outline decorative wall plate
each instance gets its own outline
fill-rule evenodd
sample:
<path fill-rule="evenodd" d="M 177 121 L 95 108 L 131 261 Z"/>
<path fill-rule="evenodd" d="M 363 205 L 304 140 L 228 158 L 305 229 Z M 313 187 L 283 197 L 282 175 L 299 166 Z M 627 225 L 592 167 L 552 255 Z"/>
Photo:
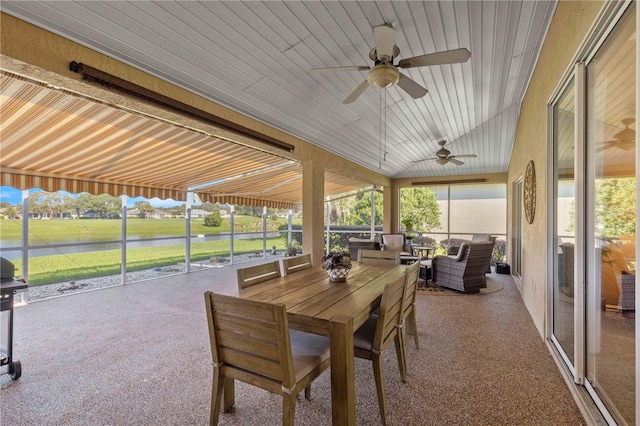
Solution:
<path fill-rule="evenodd" d="M 533 160 L 529 161 L 524 179 L 524 201 L 525 215 L 527 220 L 529 224 L 533 223 L 535 215 L 536 203 L 536 179 L 534 163 Z"/>

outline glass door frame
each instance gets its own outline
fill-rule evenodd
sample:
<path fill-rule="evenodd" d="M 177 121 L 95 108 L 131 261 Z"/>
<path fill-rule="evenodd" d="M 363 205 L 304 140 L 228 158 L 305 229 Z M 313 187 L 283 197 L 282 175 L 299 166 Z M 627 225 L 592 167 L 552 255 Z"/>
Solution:
<path fill-rule="evenodd" d="M 584 208 L 578 208 L 584 205 L 584 180 L 577 177 L 584 175 L 584 147 L 585 75 L 584 64 L 578 63 L 559 86 L 547 106 L 547 122 L 551 124 L 547 130 L 547 197 L 547 257 L 547 263 L 546 336 L 552 343 L 571 375 L 574 382 L 581 385 L 584 381 L 585 353 L 583 349 L 585 340 L 584 306 Z M 556 184 L 558 180 L 558 171 L 556 166 L 555 149 L 555 135 L 557 128 L 554 116 L 554 110 L 560 99 L 567 89 L 575 80 L 574 95 L 576 104 L 574 120 L 574 186 L 575 202 L 574 271 L 574 361 L 573 363 L 554 334 L 554 275 L 558 268 L 554 254 L 557 249 L 556 235 L 557 193 Z"/>

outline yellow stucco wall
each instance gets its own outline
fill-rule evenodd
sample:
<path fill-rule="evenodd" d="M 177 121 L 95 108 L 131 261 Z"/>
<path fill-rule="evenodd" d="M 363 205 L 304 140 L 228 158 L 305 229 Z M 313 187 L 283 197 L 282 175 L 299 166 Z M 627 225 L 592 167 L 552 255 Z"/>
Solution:
<path fill-rule="evenodd" d="M 523 248 L 521 293 L 524 301 L 540 334 L 544 337 L 545 329 L 546 278 L 547 258 L 546 244 L 547 218 L 547 154 L 547 104 L 593 23 L 603 4 L 601 1 L 580 1 L 562 0 L 558 4 L 530 83 L 523 101 L 508 173 L 508 233 L 511 237 L 510 249 L 513 250 L 513 215 L 515 206 L 513 204 L 513 183 L 524 175 L 529 161 L 534 160 L 536 173 L 537 203 L 534 223 L 528 224 L 523 218 Z M 508 257 L 513 260 L 513 251 Z"/>

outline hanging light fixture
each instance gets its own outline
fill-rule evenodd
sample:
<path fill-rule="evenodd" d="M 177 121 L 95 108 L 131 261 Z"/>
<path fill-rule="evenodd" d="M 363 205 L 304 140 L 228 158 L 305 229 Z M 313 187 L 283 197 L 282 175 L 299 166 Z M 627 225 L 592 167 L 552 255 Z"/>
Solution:
<path fill-rule="evenodd" d="M 382 89 L 390 87 L 394 85 L 398 82 L 400 74 L 398 70 L 391 65 L 385 63 L 376 65 L 369 73 L 367 77 L 368 83 L 373 86 Z"/>

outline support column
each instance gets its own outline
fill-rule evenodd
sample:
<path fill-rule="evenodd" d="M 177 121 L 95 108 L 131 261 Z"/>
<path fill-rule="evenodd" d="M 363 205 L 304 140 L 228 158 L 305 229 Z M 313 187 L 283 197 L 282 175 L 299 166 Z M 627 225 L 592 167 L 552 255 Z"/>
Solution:
<path fill-rule="evenodd" d="M 302 187 L 303 191 L 302 198 L 303 235 L 302 237 L 303 253 L 311 253 L 314 265 L 319 265 L 324 254 L 324 166 L 318 161 L 306 160 L 302 162 Z"/>
<path fill-rule="evenodd" d="M 127 258 L 127 203 L 128 197 L 125 195 L 121 195 L 121 285 L 126 284 Z"/>
<path fill-rule="evenodd" d="M 396 183 L 392 182 L 391 185 L 385 185 L 383 189 L 383 232 L 388 233 L 398 233 L 400 228 L 399 225 L 399 200 L 400 196 L 399 192 L 400 188 Z"/>

